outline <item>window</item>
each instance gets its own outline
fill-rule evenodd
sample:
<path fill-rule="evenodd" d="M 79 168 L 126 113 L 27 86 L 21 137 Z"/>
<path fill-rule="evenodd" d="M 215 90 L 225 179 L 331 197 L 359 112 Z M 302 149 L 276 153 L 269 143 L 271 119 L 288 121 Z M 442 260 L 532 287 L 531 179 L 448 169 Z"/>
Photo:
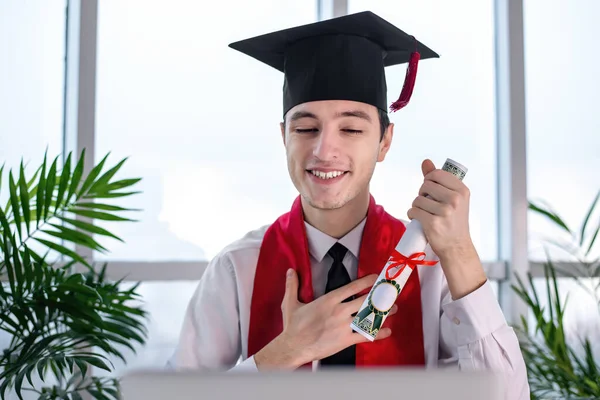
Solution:
<path fill-rule="evenodd" d="M 441 58 L 424 60 L 420 63 L 415 90 L 410 104 L 404 109 L 389 116 L 396 126 L 393 144 L 386 161 L 379 165 L 372 186 L 373 196 L 398 218 L 405 218 L 422 182 L 421 161 L 429 157 L 440 168 L 447 158 L 452 158 L 470 168 L 465 180 L 472 193 L 470 217 L 471 234 L 481 257 L 485 262 L 497 260 L 497 211 L 496 168 L 494 34 L 493 1 L 465 0 L 458 3 L 435 0 L 407 1 L 382 1 L 349 0 L 349 13 L 370 10 L 406 32 L 412 34 L 439 54 Z M 406 65 L 387 67 L 388 104 L 397 99 L 404 83 Z"/>
<path fill-rule="evenodd" d="M 65 1 L 53 1 L 37 0 L 25 2 L 0 2 L 0 131 L 2 136 L 0 143 L 0 165 L 5 164 L 5 175 L 10 167 L 17 173 L 21 159 L 30 166 L 27 170 L 33 173 L 43 159 L 44 153 L 48 148 L 48 156 L 54 158 L 62 152 L 62 125 L 65 43 Z M 5 192 L 1 199 L 3 204 L 7 197 Z"/>
<path fill-rule="evenodd" d="M 600 56 L 590 49 L 596 49 L 600 30 L 595 17 L 600 13 L 600 3 L 589 0 L 556 4 L 528 1 L 524 2 L 527 117 L 528 194 L 530 199 L 550 203 L 570 227 L 578 231 L 592 202 L 600 187 L 600 152 L 600 115 L 597 111 L 597 98 L 600 86 L 597 72 L 600 68 Z M 541 218 L 532 215 L 528 222 L 531 234 L 530 249 L 530 259 L 541 260 L 545 257 L 541 239 L 548 237 L 559 237 L 560 232 Z M 553 252 L 556 256 L 565 257 L 564 252 Z"/>
<path fill-rule="evenodd" d="M 600 187 L 598 172 L 600 168 L 600 116 L 596 110 L 600 83 L 597 72 L 600 67 L 600 57 L 594 52 L 600 32 L 596 17 L 600 12 L 600 3 L 592 0 L 554 3 L 529 1 L 524 2 L 527 127 L 528 198 L 550 204 L 570 228 L 578 232 L 589 208 Z M 560 278 L 558 287 L 563 303 L 568 296 L 565 317 L 565 326 L 568 342 L 576 346 L 585 335 L 595 344 L 599 338 L 598 301 L 572 279 Z M 546 259 L 545 248 L 553 259 L 572 261 L 568 253 L 548 244 L 547 239 L 568 241 L 568 236 L 537 214 L 530 214 L 529 223 L 530 238 L 529 247 L 530 260 L 542 261 Z M 588 289 L 600 296 L 598 278 L 582 279 Z M 535 284 L 541 300 L 546 301 L 545 279 L 537 278 Z M 600 257 L 598 242 L 589 260 Z M 596 226 L 600 217 L 597 213 L 590 220 L 590 224 Z"/>
<path fill-rule="evenodd" d="M 149 313 L 149 319 L 146 325 L 148 333 L 146 344 L 142 347 L 136 347 L 136 354 L 123 345 L 120 349 L 128 363 L 124 363 L 119 358 L 110 356 L 109 360 L 115 366 L 111 376 L 121 376 L 130 371 L 141 369 L 164 369 L 168 361 L 173 354 L 177 345 L 186 309 L 191 298 L 198 285 L 198 281 L 157 281 L 142 283 L 137 290 L 142 299 L 144 309 Z M 96 368 L 95 372 L 99 375 L 109 375 L 105 371 Z M 133 285 L 128 283 L 121 285 L 124 291 Z"/>
<path fill-rule="evenodd" d="M 25 2 L 15 1 L 0 1 L 0 166 L 5 165 L 4 176 L 6 177 L 10 168 L 18 175 L 21 158 L 25 164 L 29 177 L 41 163 L 47 149 L 49 159 L 58 156 L 62 150 L 62 128 L 65 43 L 65 1 L 34 0 Z M 0 329 L 0 349 L 7 348 L 12 338 L 4 331 Z M 8 198 L 8 190 L 4 186 L 0 195 L 0 206 L 4 207 Z M 1 285 L 9 285 L 3 281 Z"/>
<path fill-rule="evenodd" d="M 248 231 L 269 223 L 291 206 L 296 193 L 288 178 L 279 126 L 282 116 L 281 90 L 283 83 L 282 74 L 228 47 L 231 42 L 293 25 L 315 22 L 317 17 L 316 2 L 268 0 L 248 2 L 212 2 L 209 10 L 203 2 L 129 1 L 99 3 L 96 158 L 100 159 L 110 151 L 112 160 L 132 156 L 123 168 L 124 175 L 144 178 L 139 187 L 144 193 L 129 200 L 132 207 L 144 209 L 135 217 L 142 222 L 111 227 L 126 243 L 109 242 L 110 254 L 96 255 L 96 259 L 153 261 L 162 260 L 205 260 L 211 258 L 223 247 Z"/>

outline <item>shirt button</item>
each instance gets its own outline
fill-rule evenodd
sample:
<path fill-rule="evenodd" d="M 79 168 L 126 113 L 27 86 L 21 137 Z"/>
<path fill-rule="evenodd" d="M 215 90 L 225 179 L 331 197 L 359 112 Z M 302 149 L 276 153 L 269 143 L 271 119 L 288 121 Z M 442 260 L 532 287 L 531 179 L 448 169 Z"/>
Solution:
<path fill-rule="evenodd" d="M 459 325 L 460 324 L 460 320 L 456 317 L 455 318 L 454 316 L 453 321 L 455 325 Z"/>

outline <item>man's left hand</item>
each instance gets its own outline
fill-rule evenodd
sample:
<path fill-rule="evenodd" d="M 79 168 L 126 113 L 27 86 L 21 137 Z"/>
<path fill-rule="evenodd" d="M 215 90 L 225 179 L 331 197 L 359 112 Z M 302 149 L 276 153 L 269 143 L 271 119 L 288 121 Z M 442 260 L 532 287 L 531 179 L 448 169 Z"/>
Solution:
<path fill-rule="evenodd" d="M 425 160 L 422 164 L 422 169 L 424 181 L 408 213 L 409 219 L 417 219 L 422 225 L 429 243 L 434 251 L 441 259 L 453 257 L 459 254 L 463 254 L 473 248 L 468 225 L 470 192 L 464 183 L 451 173 L 436 168 L 431 160 Z"/>
<path fill-rule="evenodd" d="M 423 227 L 424 232 L 432 249 L 439 258 L 454 298 L 462 297 L 479 287 L 486 280 L 485 275 L 470 235 L 469 226 L 469 213 L 470 191 L 464 183 L 451 173 L 436 168 L 431 160 L 425 160 L 422 164 L 422 170 L 424 181 L 417 196 L 408 212 L 408 217 L 419 221 Z"/>

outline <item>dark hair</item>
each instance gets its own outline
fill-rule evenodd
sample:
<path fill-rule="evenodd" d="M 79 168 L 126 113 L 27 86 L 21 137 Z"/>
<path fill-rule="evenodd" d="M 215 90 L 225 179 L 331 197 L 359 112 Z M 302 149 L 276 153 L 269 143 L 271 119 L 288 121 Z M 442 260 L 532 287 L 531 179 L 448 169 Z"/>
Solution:
<path fill-rule="evenodd" d="M 378 108 L 378 113 L 380 124 L 380 140 L 383 140 L 384 135 L 390 124 L 389 116 L 387 112 L 382 110 Z M 284 129 L 285 129 L 286 123 L 285 117 L 284 115 L 283 124 Z"/>
<path fill-rule="evenodd" d="M 384 136 L 386 131 L 388 128 L 390 124 L 389 116 L 387 112 L 382 110 L 378 108 L 378 114 L 379 116 L 381 133 L 380 140 L 382 140 Z"/>

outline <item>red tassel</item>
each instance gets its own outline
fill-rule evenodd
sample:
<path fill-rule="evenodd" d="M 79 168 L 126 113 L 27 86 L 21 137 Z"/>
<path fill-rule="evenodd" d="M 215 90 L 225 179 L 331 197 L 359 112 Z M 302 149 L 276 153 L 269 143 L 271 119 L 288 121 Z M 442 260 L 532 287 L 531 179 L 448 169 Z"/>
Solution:
<path fill-rule="evenodd" d="M 407 105 L 412 95 L 416 79 L 417 71 L 418 67 L 418 63 L 420 59 L 420 52 L 414 51 L 411 55 L 407 69 L 405 80 L 400 96 L 397 101 L 391 104 L 390 109 L 391 113 L 399 110 Z"/>

